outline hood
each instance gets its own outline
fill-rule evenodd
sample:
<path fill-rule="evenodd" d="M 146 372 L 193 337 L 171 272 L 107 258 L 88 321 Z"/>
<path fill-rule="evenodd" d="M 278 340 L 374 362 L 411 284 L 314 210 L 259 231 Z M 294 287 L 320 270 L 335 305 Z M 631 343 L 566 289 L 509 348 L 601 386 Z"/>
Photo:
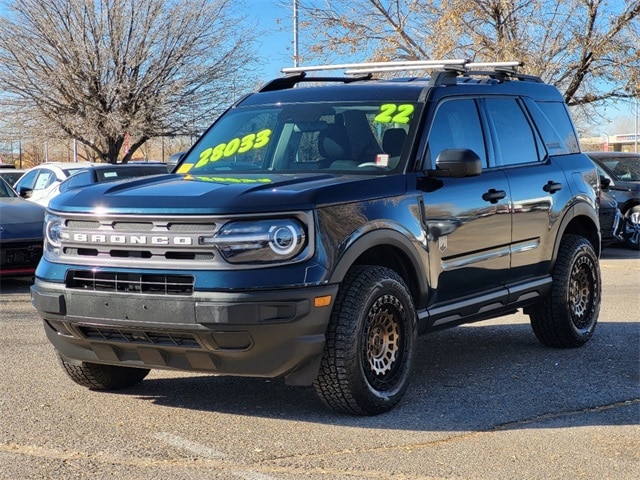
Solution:
<path fill-rule="evenodd" d="M 0 201 L 0 239 L 4 241 L 9 240 L 42 238 L 43 234 L 43 226 L 45 210 L 42 206 L 25 200 L 21 198 L 2 198 Z"/>
<path fill-rule="evenodd" d="M 98 210 L 113 213 L 144 214 L 223 214 L 272 212 L 276 211 L 307 210 L 318 206 L 394 196 L 404 193 L 406 189 L 406 177 L 402 175 L 380 176 L 315 174 L 260 175 L 198 176 L 175 174 L 140 178 L 115 184 L 98 184 L 87 188 L 67 192 L 55 197 L 49 205 L 49 210 L 64 212 L 94 212 Z"/>

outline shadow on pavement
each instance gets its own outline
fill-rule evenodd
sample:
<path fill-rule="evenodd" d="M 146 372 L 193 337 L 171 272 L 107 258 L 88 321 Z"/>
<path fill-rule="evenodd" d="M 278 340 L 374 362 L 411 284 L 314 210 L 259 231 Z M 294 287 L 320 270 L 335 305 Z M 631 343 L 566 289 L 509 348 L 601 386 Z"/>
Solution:
<path fill-rule="evenodd" d="M 321 403 L 312 388 L 286 386 L 282 381 L 231 377 L 201 376 L 154 378 L 154 373 L 139 386 L 116 393 L 135 396 L 163 406 L 272 418 L 372 428 L 381 428 L 417 431 L 469 431 L 511 428 L 533 428 L 532 419 L 552 421 L 563 426 L 573 426 L 591 422 L 598 424 L 637 424 L 640 419 L 640 353 L 637 347 L 640 343 L 640 323 L 600 323 L 593 339 L 583 348 L 563 350 L 546 348 L 538 343 L 527 323 L 466 326 L 421 337 L 411 385 L 402 402 L 393 411 L 374 417 L 352 417 L 332 412 Z M 616 408 L 615 413 L 612 406 L 624 407 L 623 412 Z"/>

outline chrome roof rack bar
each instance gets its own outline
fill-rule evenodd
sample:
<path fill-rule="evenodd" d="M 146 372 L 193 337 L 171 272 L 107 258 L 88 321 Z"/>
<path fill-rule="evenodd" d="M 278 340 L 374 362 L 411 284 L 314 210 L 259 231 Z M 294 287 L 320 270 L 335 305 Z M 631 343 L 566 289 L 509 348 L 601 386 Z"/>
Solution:
<path fill-rule="evenodd" d="M 455 59 L 451 60 L 423 60 L 419 61 L 387 62 L 352 63 L 328 65 L 321 65 L 301 67 L 290 67 L 281 69 L 281 72 L 286 74 L 293 73 L 334 70 L 358 69 L 358 73 L 366 73 L 372 71 L 378 71 L 377 68 L 388 68 L 390 67 L 407 70 L 425 68 L 441 68 L 444 66 L 458 66 L 462 67 L 469 61 L 464 59 Z"/>
<path fill-rule="evenodd" d="M 507 72 L 512 71 L 515 73 L 516 68 L 523 65 L 522 62 L 516 61 L 490 62 L 474 62 L 464 59 L 452 59 L 448 60 L 430 60 L 378 62 L 317 65 L 313 66 L 282 68 L 282 73 L 288 74 L 301 73 L 331 70 L 344 70 L 344 74 L 362 74 L 380 72 L 406 71 L 432 69 L 433 70 L 451 70 L 464 73 L 474 69 L 484 69 L 501 70 Z"/>
<path fill-rule="evenodd" d="M 346 69 L 344 73 L 348 75 L 353 74 L 375 73 L 401 71 L 410 71 L 432 69 L 450 69 L 457 70 L 462 72 L 465 71 L 463 65 L 455 64 L 447 64 L 437 63 L 439 64 L 415 66 L 414 67 L 400 66 L 375 67 L 367 68 L 356 68 Z"/>
<path fill-rule="evenodd" d="M 492 69 L 513 68 L 523 66 L 523 62 L 517 61 L 506 61 L 502 62 L 472 62 L 465 65 L 467 69 L 489 68 Z"/>

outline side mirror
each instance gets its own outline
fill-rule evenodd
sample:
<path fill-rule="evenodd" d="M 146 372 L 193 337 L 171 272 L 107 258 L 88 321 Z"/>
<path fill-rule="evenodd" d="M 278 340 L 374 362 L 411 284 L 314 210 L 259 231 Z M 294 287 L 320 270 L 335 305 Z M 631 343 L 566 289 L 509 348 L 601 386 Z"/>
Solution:
<path fill-rule="evenodd" d="M 25 187 L 21 187 L 18 193 L 19 193 L 20 197 L 21 197 L 25 199 L 31 198 L 33 193 L 33 189 Z"/>
<path fill-rule="evenodd" d="M 445 177 L 458 178 L 476 176 L 481 174 L 482 170 L 482 163 L 478 155 L 473 151 L 469 149 L 449 149 L 441 151 L 436 160 L 436 170 L 429 173 L 436 177 Z"/>
<path fill-rule="evenodd" d="M 610 187 L 611 183 L 611 179 L 608 178 L 602 175 L 599 176 L 600 182 L 600 184 L 602 189 L 606 189 Z"/>
<path fill-rule="evenodd" d="M 187 152 L 183 151 L 182 152 L 178 152 L 169 156 L 167 163 L 167 171 L 170 173 L 174 170 L 176 166 L 180 161 L 185 154 Z"/>

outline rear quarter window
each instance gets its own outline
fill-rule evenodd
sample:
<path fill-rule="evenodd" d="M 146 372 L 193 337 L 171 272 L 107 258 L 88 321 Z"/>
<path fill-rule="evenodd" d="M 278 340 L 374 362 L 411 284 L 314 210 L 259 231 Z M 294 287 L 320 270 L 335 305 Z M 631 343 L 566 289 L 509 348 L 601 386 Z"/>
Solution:
<path fill-rule="evenodd" d="M 550 154 L 556 155 L 580 153 L 580 149 L 578 139 L 576 134 L 568 111 L 565 104 L 560 102 L 530 102 L 526 106 L 533 105 L 539 108 L 529 108 L 530 112 L 534 118 Z M 562 142 L 562 146 L 558 146 L 558 140 Z"/>

